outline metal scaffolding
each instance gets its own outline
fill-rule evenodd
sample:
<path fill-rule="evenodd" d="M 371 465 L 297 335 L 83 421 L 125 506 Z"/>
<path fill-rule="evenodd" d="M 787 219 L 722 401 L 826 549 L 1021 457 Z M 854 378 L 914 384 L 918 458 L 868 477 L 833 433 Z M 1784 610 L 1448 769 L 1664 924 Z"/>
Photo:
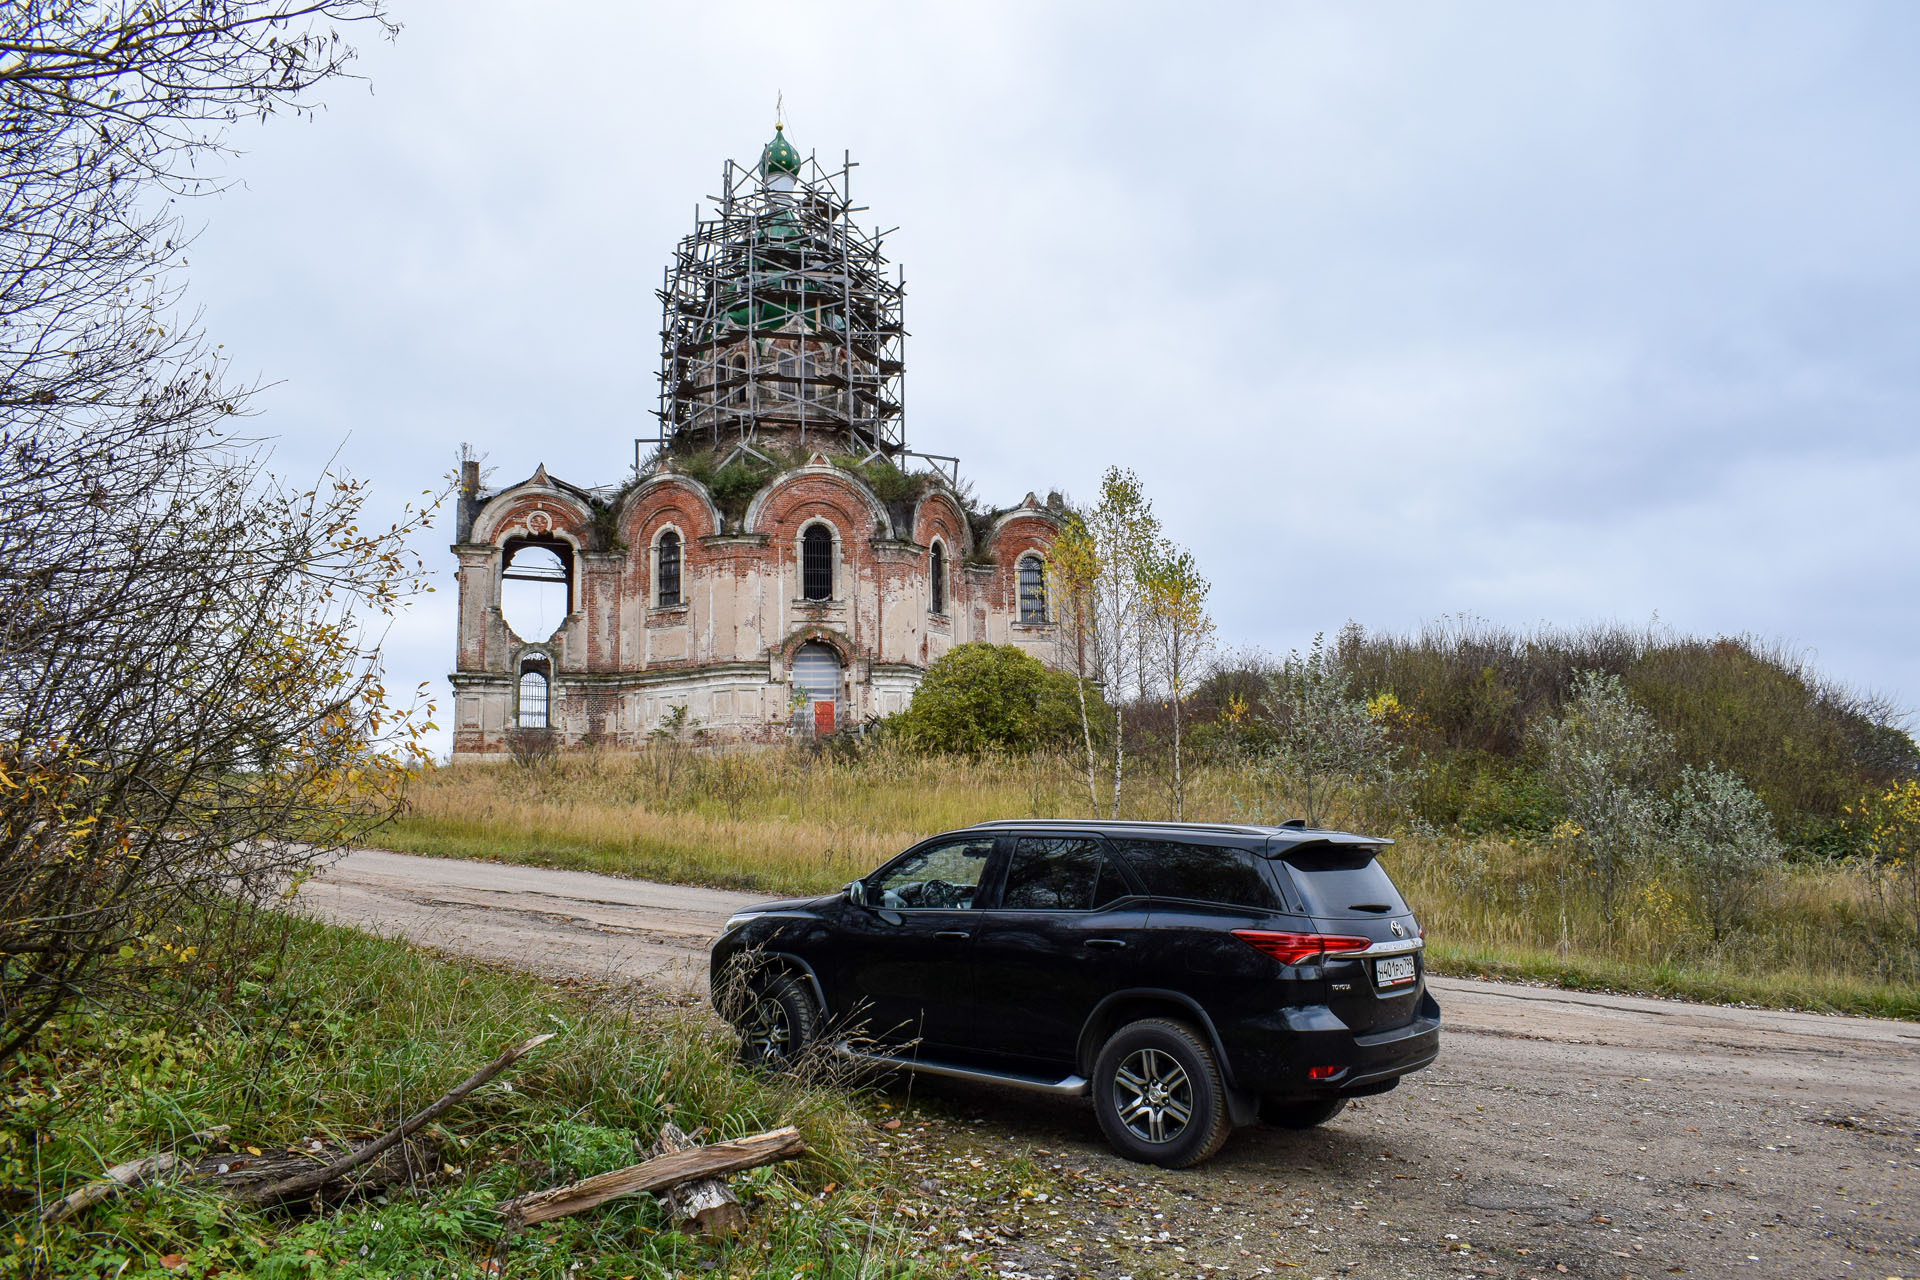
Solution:
<path fill-rule="evenodd" d="M 883 256 L 883 232 L 859 229 L 850 195 L 850 158 L 835 172 L 800 157 L 778 130 L 753 168 L 727 161 L 715 217 L 695 217 L 695 230 L 679 244 L 659 292 L 663 315 L 659 443 L 759 454 L 770 446 L 815 448 L 897 460 L 905 456 L 902 304 L 905 283 Z"/>

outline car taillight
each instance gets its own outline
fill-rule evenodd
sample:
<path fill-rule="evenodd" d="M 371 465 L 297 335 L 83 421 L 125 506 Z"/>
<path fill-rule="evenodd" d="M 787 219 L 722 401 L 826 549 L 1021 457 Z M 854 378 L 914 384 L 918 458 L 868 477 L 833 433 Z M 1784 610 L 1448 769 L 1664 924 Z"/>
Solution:
<path fill-rule="evenodd" d="M 1254 930 L 1234 930 L 1233 935 L 1264 953 L 1289 965 L 1296 965 L 1322 954 L 1361 951 L 1372 945 L 1370 938 Z"/>

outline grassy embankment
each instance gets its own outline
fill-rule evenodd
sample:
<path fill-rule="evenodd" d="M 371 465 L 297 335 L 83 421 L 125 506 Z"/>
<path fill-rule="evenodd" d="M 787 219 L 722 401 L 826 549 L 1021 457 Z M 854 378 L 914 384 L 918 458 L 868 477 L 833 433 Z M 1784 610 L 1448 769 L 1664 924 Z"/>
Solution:
<path fill-rule="evenodd" d="M 750 1074 L 733 1065 L 731 1042 L 703 1015 L 657 999 L 569 990 L 347 930 L 284 920 L 265 925 L 218 974 L 204 962 L 124 1008 L 95 1007 L 51 1025 L 0 1082 L 6 1105 L 0 1124 L 0 1275 L 52 1278 L 249 1275 L 257 1277 L 653 1277 L 691 1274 L 874 1277 L 933 1270 L 906 1260 L 904 1235 L 855 1138 L 858 1121 L 845 1092 Z M 234 1152 L 371 1136 L 436 1096 L 508 1046 L 543 1030 L 560 1035 L 429 1128 L 449 1167 L 430 1183 L 312 1215 L 239 1209 L 220 1196 L 175 1185 L 141 1189 L 44 1230 L 34 1209 L 96 1177 L 104 1166 L 160 1151 L 204 1154 L 186 1135 L 226 1123 Z M 671 1229 L 657 1203 L 643 1196 L 521 1233 L 498 1271 L 490 1266 L 501 1198 L 632 1163 L 665 1119 L 718 1140 L 797 1123 L 814 1155 L 734 1177 L 736 1192 L 761 1201 L 748 1232 L 725 1245 L 701 1243 Z"/>
<path fill-rule="evenodd" d="M 410 811 L 378 839 L 388 849 L 495 859 L 785 894 L 828 892 L 925 835 L 992 817 L 1084 817 L 1090 812 L 1084 781 L 1067 762 L 1037 758 L 970 760 L 924 758 L 884 749 L 846 760 L 794 751 L 708 755 L 686 751 L 566 756 L 535 769 L 474 766 L 429 771 L 412 787 Z M 1912 929 L 1878 893 L 1869 871 L 1856 864 L 1791 864 L 1775 876 L 1735 934 L 1715 942 L 1682 886 L 1656 875 L 1636 891 L 1612 931 L 1605 926 L 1590 879 L 1575 872 L 1549 837 L 1400 832 L 1387 863 L 1429 930 L 1432 963 L 1437 971 L 1700 999 L 1920 1018 L 1920 954 Z M 1209 766 L 1195 776 L 1186 816 L 1199 820 L 1271 821 L 1285 815 L 1269 775 L 1247 768 Z M 1125 817 L 1170 817 L 1164 789 L 1149 783 L 1133 791 Z M 1367 829 L 1367 819 L 1344 813 L 1337 823 Z"/>

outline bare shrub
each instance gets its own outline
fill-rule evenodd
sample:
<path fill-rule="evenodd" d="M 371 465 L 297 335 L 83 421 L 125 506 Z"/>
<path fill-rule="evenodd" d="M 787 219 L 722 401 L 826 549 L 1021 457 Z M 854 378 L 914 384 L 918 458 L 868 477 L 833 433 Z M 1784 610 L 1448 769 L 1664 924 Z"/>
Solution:
<path fill-rule="evenodd" d="M 18 1051 L 45 1021 L 75 996 L 191 959 L 214 941 L 232 910 L 273 898 L 286 881 L 386 817 L 399 801 L 399 771 L 424 721 L 387 710 L 372 628 L 420 584 L 403 542 L 424 511 L 383 532 L 362 529 L 363 486 L 331 475 L 309 490 L 283 487 L 263 471 L 256 446 L 223 426 L 249 402 L 191 318 L 174 315 L 186 240 L 167 197 L 206 189 L 226 120 L 312 107 L 306 91 L 343 71 L 353 54 L 332 23 L 382 17 L 379 0 L 206 0 L 81 5 L 23 0 L 0 15 L 0 495 L 0 983 L 0 1063 Z"/>
<path fill-rule="evenodd" d="M 560 737 L 552 728 L 519 726 L 509 731 L 506 737 L 510 757 L 515 764 L 526 769 L 535 769 L 549 764 L 558 754 Z"/>

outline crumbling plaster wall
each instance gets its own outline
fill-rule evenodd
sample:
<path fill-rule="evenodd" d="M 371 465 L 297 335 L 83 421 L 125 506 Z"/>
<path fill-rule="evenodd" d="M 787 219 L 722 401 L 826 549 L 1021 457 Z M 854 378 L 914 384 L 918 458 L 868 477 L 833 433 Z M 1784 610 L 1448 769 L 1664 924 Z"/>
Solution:
<path fill-rule="evenodd" d="M 550 724 L 568 740 L 637 746 L 679 704 L 717 738 L 765 742 L 786 736 L 790 715 L 789 663 L 800 644 L 812 639 L 834 648 L 844 667 L 838 718 L 845 725 L 903 710 L 926 667 L 954 645 L 976 640 L 1016 644 L 1051 662 L 1053 628 L 1018 622 L 1018 561 L 1026 553 L 1044 554 L 1059 528 L 1055 515 L 1032 501 L 999 518 L 982 547 L 975 548 L 966 516 L 950 493 L 934 488 L 913 504 L 911 529 L 896 529 L 887 508 L 860 479 L 819 460 L 776 477 L 756 497 L 733 530 L 699 481 L 671 471 L 656 474 L 624 494 L 608 535 L 586 500 L 540 473 L 482 503 L 468 539 L 454 548 L 460 564 L 460 633 L 457 653 L 455 751 L 462 755 L 500 751 L 517 714 L 517 676 L 522 658 L 539 653 L 553 664 Z M 506 626 L 499 607 L 503 548 L 514 538 L 559 539 L 574 548 L 570 613 L 551 637 L 518 637 Z M 834 535 L 835 580 L 830 600 L 806 601 L 801 582 L 801 538 L 816 523 Z M 679 535 L 682 554 L 680 603 L 660 603 L 657 579 L 660 536 L 669 530 Z M 945 612 L 932 612 L 931 547 L 943 546 L 948 584 Z"/>

